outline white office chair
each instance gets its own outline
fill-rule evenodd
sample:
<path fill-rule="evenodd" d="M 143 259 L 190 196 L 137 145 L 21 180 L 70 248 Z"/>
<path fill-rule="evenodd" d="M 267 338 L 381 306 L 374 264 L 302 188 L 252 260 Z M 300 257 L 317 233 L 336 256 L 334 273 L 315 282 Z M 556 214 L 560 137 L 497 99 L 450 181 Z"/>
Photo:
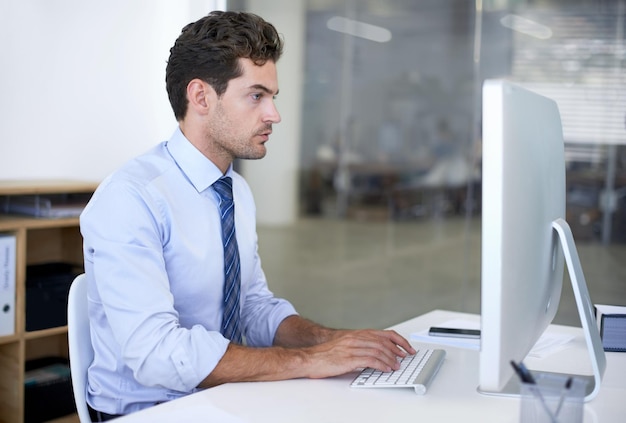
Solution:
<path fill-rule="evenodd" d="M 87 370 L 93 359 L 94 355 L 90 337 L 90 327 L 88 315 L 87 284 L 84 273 L 75 278 L 69 290 L 68 303 L 68 334 L 70 367 L 73 390 L 78 415 L 81 423 L 91 423 L 86 401 L 87 375 Z"/>

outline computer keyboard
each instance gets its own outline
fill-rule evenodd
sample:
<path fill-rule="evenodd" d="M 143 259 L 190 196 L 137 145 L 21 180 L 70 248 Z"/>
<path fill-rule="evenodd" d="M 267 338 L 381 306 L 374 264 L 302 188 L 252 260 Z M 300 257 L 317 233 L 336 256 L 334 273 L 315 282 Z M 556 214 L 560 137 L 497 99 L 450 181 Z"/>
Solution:
<path fill-rule="evenodd" d="M 351 384 L 351 387 L 358 388 L 373 388 L 410 387 L 414 388 L 415 392 L 421 395 L 425 394 L 427 390 L 442 364 L 446 354 L 445 350 L 439 349 L 421 349 L 414 355 L 410 355 L 400 359 L 401 366 L 398 370 L 390 372 L 383 372 L 370 368 L 363 369 Z"/>

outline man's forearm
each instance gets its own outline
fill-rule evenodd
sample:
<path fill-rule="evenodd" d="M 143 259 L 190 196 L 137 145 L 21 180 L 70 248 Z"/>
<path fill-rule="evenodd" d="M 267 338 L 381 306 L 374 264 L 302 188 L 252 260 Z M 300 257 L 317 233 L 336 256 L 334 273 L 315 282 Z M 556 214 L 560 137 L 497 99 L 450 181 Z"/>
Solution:
<path fill-rule="evenodd" d="M 398 357 L 416 353 L 407 340 L 394 331 L 366 330 L 337 330 L 327 328 L 296 315 L 286 318 L 280 325 L 274 338 L 274 346 L 263 348 L 252 348 L 231 343 L 215 368 L 201 383 L 199 387 L 206 388 L 229 382 L 260 381 L 269 381 L 299 378 L 321 378 L 339 375 L 364 367 L 369 367 L 386 372 L 399 369 Z"/>
<path fill-rule="evenodd" d="M 207 388 L 230 382 L 263 381 L 283 380 L 308 376 L 305 372 L 305 365 L 306 355 L 302 350 L 279 347 L 261 348 L 250 348 L 231 343 L 223 357 L 215 368 L 201 383 L 198 387 Z"/>
<path fill-rule="evenodd" d="M 328 328 L 294 314 L 284 319 L 277 330 L 274 340 L 274 345 L 290 348 L 307 347 L 316 345 L 327 342 L 340 336 L 343 331 Z"/>
<path fill-rule="evenodd" d="M 304 371 L 307 352 L 295 348 L 310 347 L 327 341 L 333 338 L 339 331 L 327 328 L 296 315 L 292 315 L 284 319 L 277 330 L 274 341 L 274 346 L 270 348 L 248 348 L 230 344 L 228 349 L 216 368 L 201 384 L 200 387 L 209 387 L 228 382 L 279 380 L 310 376 Z"/>

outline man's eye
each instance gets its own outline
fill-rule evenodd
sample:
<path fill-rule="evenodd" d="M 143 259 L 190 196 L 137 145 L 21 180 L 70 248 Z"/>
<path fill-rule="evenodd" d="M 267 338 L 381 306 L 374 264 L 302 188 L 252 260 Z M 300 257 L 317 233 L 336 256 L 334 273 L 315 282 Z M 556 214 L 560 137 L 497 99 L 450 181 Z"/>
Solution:
<path fill-rule="evenodd" d="M 261 99 L 262 95 L 259 93 L 254 93 L 256 94 L 252 94 L 252 98 L 255 100 L 257 100 Z"/>

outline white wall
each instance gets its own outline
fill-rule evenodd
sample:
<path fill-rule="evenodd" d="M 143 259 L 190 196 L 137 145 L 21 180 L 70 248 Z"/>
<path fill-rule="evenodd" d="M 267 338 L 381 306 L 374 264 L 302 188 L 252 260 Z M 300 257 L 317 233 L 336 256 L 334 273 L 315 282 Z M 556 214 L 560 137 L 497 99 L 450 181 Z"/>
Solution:
<path fill-rule="evenodd" d="M 165 91 L 165 68 L 170 48 L 183 26 L 214 9 L 223 8 L 223 0 L 116 0 L 96 1 L 74 0 L 1 0 L 0 5 L 0 40 L 2 47 L 0 74 L 0 179 L 33 179 L 48 178 L 100 180 L 125 161 L 169 137 L 176 125 Z"/>
<path fill-rule="evenodd" d="M 184 25 L 205 15 L 211 10 L 226 8 L 223 0 L 0 0 L 0 41 L 3 48 L 0 70 L 0 179 L 78 179 L 98 182 L 126 161 L 169 137 L 177 125 L 165 91 L 165 68 L 170 49 Z M 268 147 L 268 156 L 262 160 L 244 163 L 242 172 L 250 184 L 257 202 L 257 215 L 259 224 L 290 224 L 297 218 L 297 198 L 304 30 L 304 0 L 253 0 L 248 8 L 272 22 L 286 38 L 286 51 L 278 66 L 280 91 L 278 106 L 284 121 L 277 125 Z"/>

